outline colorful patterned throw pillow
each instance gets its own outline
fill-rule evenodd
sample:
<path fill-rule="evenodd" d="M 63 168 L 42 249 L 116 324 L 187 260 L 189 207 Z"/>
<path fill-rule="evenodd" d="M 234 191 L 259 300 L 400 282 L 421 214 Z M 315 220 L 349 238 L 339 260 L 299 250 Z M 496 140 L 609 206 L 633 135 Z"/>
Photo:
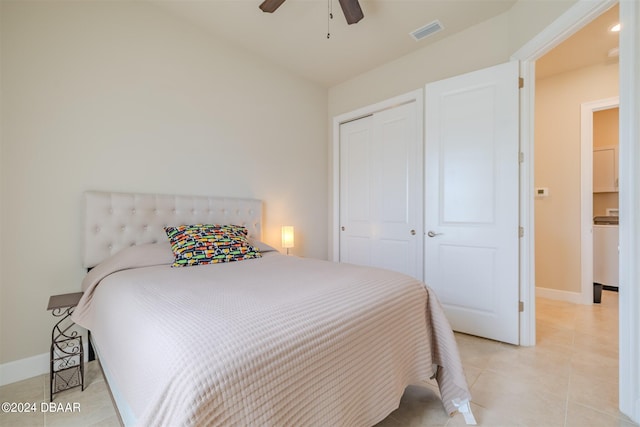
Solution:
<path fill-rule="evenodd" d="M 248 243 L 246 227 L 234 225 L 220 225 L 196 224 L 194 225 L 183 225 L 175 227 L 165 227 L 165 231 L 168 237 L 175 257 L 172 267 L 188 266 L 236 261 L 261 257 L 259 250 Z"/>

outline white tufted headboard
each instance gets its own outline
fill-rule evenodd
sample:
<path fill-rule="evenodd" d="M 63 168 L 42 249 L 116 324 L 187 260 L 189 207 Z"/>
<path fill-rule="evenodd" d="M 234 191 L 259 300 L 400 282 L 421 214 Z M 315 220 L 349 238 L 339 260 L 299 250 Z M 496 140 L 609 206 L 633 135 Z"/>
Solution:
<path fill-rule="evenodd" d="M 261 200 L 194 196 L 138 194 L 89 191 L 84 193 L 84 245 L 82 257 L 84 267 L 90 269 L 121 249 L 138 244 L 168 241 L 164 228 L 169 225 L 199 224 L 229 224 L 242 225 L 247 228 L 250 238 L 261 239 L 262 204 Z"/>

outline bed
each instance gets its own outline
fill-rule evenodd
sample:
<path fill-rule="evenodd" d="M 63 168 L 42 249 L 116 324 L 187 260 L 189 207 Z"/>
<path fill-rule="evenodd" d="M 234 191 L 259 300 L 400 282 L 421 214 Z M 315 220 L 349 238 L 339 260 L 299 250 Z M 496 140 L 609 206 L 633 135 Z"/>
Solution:
<path fill-rule="evenodd" d="M 470 395 L 452 331 L 434 294 L 424 284 L 407 276 L 386 270 L 283 255 L 261 241 L 262 204 L 259 200 L 98 192 L 84 194 L 84 236 L 83 265 L 90 270 L 83 282 L 84 295 L 72 316 L 75 322 L 91 331 L 91 339 L 124 425 L 161 426 L 195 425 L 304 426 L 324 425 L 367 426 L 376 424 L 397 408 L 405 387 L 436 377 L 446 412 L 469 412 Z M 165 227 L 189 224 L 229 224 L 240 228 L 257 255 L 232 262 L 178 267 L 174 241 L 169 241 Z"/>

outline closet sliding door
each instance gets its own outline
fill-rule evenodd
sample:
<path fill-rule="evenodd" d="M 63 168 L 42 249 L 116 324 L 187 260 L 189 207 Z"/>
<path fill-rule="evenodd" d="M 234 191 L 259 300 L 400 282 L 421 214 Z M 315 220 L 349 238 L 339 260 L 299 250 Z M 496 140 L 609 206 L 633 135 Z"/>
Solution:
<path fill-rule="evenodd" d="M 393 107 L 340 125 L 340 231 L 339 260 L 343 262 L 386 268 L 404 273 L 422 280 L 422 246 L 423 242 L 422 219 L 422 146 L 416 101 Z"/>

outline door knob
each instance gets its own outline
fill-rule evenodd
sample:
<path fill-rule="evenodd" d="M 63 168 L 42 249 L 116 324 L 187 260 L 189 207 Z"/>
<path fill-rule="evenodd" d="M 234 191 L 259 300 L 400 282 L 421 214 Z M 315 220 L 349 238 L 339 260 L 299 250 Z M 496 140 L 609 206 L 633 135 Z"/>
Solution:
<path fill-rule="evenodd" d="M 415 229 L 412 229 L 410 232 L 411 235 L 415 235 L 416 233 Z"/>
<path fill-rule="evenodd" d="M 427 235 L 430 237 L 435 237 L 435 236 L 443 234 L 444 233 L 437 233 L 433 231 L 429 230 L 431 231 L 428 231 Z"/>

